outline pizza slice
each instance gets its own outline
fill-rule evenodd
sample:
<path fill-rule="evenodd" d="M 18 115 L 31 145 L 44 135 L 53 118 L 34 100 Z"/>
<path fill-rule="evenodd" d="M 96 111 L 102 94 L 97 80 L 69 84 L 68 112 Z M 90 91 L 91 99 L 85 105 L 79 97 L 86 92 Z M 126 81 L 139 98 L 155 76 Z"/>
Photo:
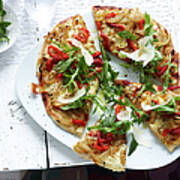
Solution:
<path fill-rule="evenodd" d="M 99 81 L 96 74 L 101 71 L 103 60 L 99 57 L 101 53 L 96 50 L 93 39 L 88 30 L 83 19 L 80 15 L 76 15 L 58 23 L 49 34 L 45 36 L 45 40 L 37 63 L 37 75 L 39 82 L 39 92 L 42 96 L 43 101 L 48 115 L 53 119 L 56 124 L 65 130 L 78 136 L 81 136 L 88 120 L 88 116 L 91 108 L 93 95 L 95 95 L 99 84 Z M 37 88 L 35 84 L 33 84 L 33 91 L 37 94 Z"/>
<path fill-rule="evenodd" d="M 102 121 L 97 123 L 96 124 L 96 125 L 90 128 L 88 132 L 86 134 L 74 147 L 74 151 L 78 153 L 81 157 L 88 160 L 92 160 L 94 162 L 98 165 L 111 170 L 113 171 L 122 172 L 120 171 L 125 171 L 126 155 L 126 151 L 127 147 L 126 142 L 126 135 L 121 132 L 122 133 L 117 134 L 113 132 L 109 132 L 105 131 L 105 128 L 109 128 L 113 127 L 109 125 L 108 127 L 103 125 L 102 126 Z M 122 123 L 121 126 L 122 128 Z"/>
<path fill-rule="evenodd" d="M 147 75 L 150 75 L 157 78 L 163 83 L 166 89 L 170 85 L 178 85 L 179 58 L 178 53 L 174 49 L 170 33 L 161 25 L 155 21 L 151 19 L 147 13 L 143 14 L 138 9 L 134 9 L 120 8 L 108 6 L 93 6 L 93 12 L 96 25 L 99 35 L 105 49 L 113 54 L 122 60 L 128 63 L 126 66 L 128 65 L 133 68 L 137 71 L 140 71 L 140 76 L 141 82 L 145 83 Z"/>
<path fill-rule="evenodd" d="M 135 107 L 142 110 L 142 111 L 148 115 L 148 116 L 145 121 L 148 125 L 150 129 L 157 137 L 166 147 L 171 153 L 176 147 L 180 146 L 180 86 L 172 86 L 167 89 L 165 93 L 163 90 L 162 86 L 159 86 L 153 85 L 154 90 L 153 92 L 145 88 L 144 89 L 145 85 L 138 83 L 130 82 L 126 80 L 116 80 L 116 83 L 124 88 L 124 93 L 130 100 L 134 107 Z M 140 119 L 141 115 L 142 114 L 137 111 L 136 113 L 139 117 Z"/>

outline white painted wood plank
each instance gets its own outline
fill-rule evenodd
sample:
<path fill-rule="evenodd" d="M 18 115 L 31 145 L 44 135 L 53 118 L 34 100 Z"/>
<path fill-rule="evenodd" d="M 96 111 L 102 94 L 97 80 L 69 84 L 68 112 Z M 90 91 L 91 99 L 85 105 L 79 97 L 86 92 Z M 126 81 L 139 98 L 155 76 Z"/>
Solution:
<path fill-rule="evenodd" d="M 44 137 L 44 132 L 27 114 L 21 105 L 17 102 L 14 90 L 14 81 L 17 65 L 7 65 L 0 68 L 0 82 L 1 86 L 0 91 L 1 96 L 0 97 L 0 157 L 0 170 L 11 170 L 34 169 L 39 169 L 47 167 L 46 160 L 46 153 Z"/>

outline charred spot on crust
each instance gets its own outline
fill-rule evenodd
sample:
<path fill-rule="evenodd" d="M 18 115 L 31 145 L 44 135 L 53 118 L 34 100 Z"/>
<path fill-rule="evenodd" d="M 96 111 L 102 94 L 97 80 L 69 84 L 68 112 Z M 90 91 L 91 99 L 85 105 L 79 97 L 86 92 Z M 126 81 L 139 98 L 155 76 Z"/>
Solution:
<path fill-rule="evenodd" d="M 47 103 L 47 97 L 45 92 L 42 92 L 42 98 L 45 105 L 46 107 Z"/>
<path fill-rule="evenodd" d="M 60 123 L 60 120 L 56 120 L 57 123 Z"/>
<path fill-rule="evenodd" d="M 171 51 L 171 55 L 174 56 L 175 54 L 175 50 L 173 48 Z"/>

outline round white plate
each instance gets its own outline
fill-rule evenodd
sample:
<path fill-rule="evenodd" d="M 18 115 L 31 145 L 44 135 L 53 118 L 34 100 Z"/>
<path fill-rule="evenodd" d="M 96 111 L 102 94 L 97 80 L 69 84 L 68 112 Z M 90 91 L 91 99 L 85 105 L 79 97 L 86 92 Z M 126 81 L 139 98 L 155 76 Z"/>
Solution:
<path fill-rule="evenodd" d="M 41 96 L 39 95 L 36 96 L 32 94 L 31 89 L 31 82 L 37 83 L 36 74 L 36 64 L 42 44 L 41 42 L 40 44 L 29 52 L 26 57 L 23 63 L 19 68 L 17 72 L 16 81 L 16 91 L 19 98 L 21 102 L 27 111 L 36 122 L 49 133 L 57 139 L 67 146 L 72 149 L 73 145 L 80 139 L 63 130 L 57 126 L 55 124 L 47 114 L 41 99 Z M 147 139 L 151 140 L 152 144 L 151 148 L 144 147 L 139 145 L 137 149 L 131 156 L 127 156 L 127 160 L 126 167 L 130 169 L 151 169 L 161 167 L 168 164 L 172 162 L 180 156 L 180 147 L 176 149 L 173 153 L 169 153 L 166 149 L 154 136 L 149 130 L 150 129 L 145 129 L 143 136 Z M 95 27 L 92 14 L 89 12 L 88 14 L 83 16 L 86 23 L 92 34 L 95 38 L 97 47 L 98 47 L 98 43 L 95 32 Z M 131 71 L 130 72 L 121 67 L 117 69 L 120 73 L 120 77 L 123 78 L 125 74 L 128 74 L 128 79 L 132 81 L 137 81 L 139 76 Z M 93 124 L 97 120 L 97 116 L 90 114 L 90 120 L 87 125 Z M 118 62 L 116 58 L 112 56 L 112 64 L 116 66 Z"/>
<path fill-rule="evenodd" d="M 12 8 L 11 8 L 6 4 L 4 4 L 4 8 L 7 14 L 5 15 L 4 20 L 4 21 L 8 21 L 12 23 L 10 24 L 12 25 L 8 26 L 7 31 L 7 36 L 8 36 L 10 40 L 8 43 L 6 40 L 2 42 L 0 42 L 0 53 L 1 53 L 7 50 L 15 43 L 17 36 L 17 35 L 19 31 L 18 26 L 18 22 L 17 17 L 15 13 Z"/>

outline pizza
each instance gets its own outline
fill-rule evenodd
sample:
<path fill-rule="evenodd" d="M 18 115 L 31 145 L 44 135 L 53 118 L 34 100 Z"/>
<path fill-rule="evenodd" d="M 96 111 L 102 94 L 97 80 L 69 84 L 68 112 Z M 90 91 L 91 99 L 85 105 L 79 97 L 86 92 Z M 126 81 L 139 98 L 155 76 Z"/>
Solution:
<path fill-rule="evenodd" d="M 180 145 L 180 87 L 178 83 L 179 54 L 175 51 L 170 35 L 164 27 L 151 18 L 147 13 L 143 14 L 137 9 L 131 9 L 106 6 L 93 6 L 94 18 L 99 36 L 99 42 L 101 51 L 97 51 L 94 41 L 83 19 L 80 15 L 73 16 L 58 23 L 46 36 L 38 60 L 36 73 L 39 81 L 38 85 L 32 83 L 32 91 L 36 94 L 41 94 L 44 105 L 48 114 L 58 126 L 70 133 L 81 137 L 80 141 L 73 147 L 74 151 L 87 160 L 92 160 L 98 165 L 117 172 L 125 171 L 126 157 L 134 152 L 138 144 L 136 133 L 131 133 L 132 136 L 129 150 L 127 146 L 127 134 L 134 126 L 147 125 L 152 132 L 170 152 Z M 126 62 L 125 66 L 139 72 L 140 76 L 140 83 L 132 82 L 118 78 L 119 72 L 116 72 L 110 62 L 111 60 L 105 50 L 110 52 L 122 60 Z M 100 110 L 99 119 L 93 126 L 87 127 L 87 131 L 82 138 L 93 104 L 93 114 Z M 152 79 L 154 77 L 160 80 L 161 86 L 156 85 Z"/>
<path fill-rule="evenodd" d="M 53 29 L 45 38 L 42 49 L 40 53 L 37 65 L 37 75 L 39 82 L 39 92 L 42 96 L 43 101 L 47 112 L 49 116 L 53 119 L 56 124 L 65 130 L 78 136 L 81 136 L 84 130 L 86 124 L 88 120 L 88 116 L 91 108 L 92 102 L 90 99 L 90 95 L 95 95 L 98 87 L 99 82 L 95 72 L 100 72 L 103 63 L 101 58 L 99 57 L 101 53 L 96 50 L 93 39 L 90 35 L 90 33 L 86 26 L 84 21 L 80 15 L 76 15 L 58 23 Z M 34 92 L 36 89 L 35 85 L 33 85 Z"/>
<path fill-rule="evenodd" d="M 116 80 L 116 84 L 120 85 L 124 87 L 124 93 L 129 99 L 132 103 L 137 108 L 141 109 L 144 113 L 147 113 L 148 117 L 146 120 L 146 122 L 151 131 L 152 131 L 166 148 L 171 152 L 177 147 L 180 146 L 180 87 L 178 86 L 173 86 L 168 88 L 164 94 L 163 90 L 164 89 L 160 86 L 153 85 L 154 88 L 156 92 L 152 92 L 148 90 L 144 89 L 143 91 L 143 84 L 132 82 L 125 80 Z M 136 113 L 141 119 L 141 115 L 137 112 Z"/>
<path fill-rule="evenodd" d="M 127 63 L 141 72 L 141 78 L 142 82 L 145 82 L 144 76 L 151 75 L 158 78 L 161 82 L 167 84 L 167 80 L 169 83 L 169 85 L 178 85 L 179 58 L 178 53 L 174 49 L 170 33 L 161 25 L 154 20 L 151 20 L 150 16 L 146 12 L 145 14 L 141 13 L 138 9 L 134 9 L 120 8 L 108 6 L 93 6 L 93 12 L 95 21 L 98 33 L 100 38 L 103 43 L 104 48 L 111 53 Z"/>

